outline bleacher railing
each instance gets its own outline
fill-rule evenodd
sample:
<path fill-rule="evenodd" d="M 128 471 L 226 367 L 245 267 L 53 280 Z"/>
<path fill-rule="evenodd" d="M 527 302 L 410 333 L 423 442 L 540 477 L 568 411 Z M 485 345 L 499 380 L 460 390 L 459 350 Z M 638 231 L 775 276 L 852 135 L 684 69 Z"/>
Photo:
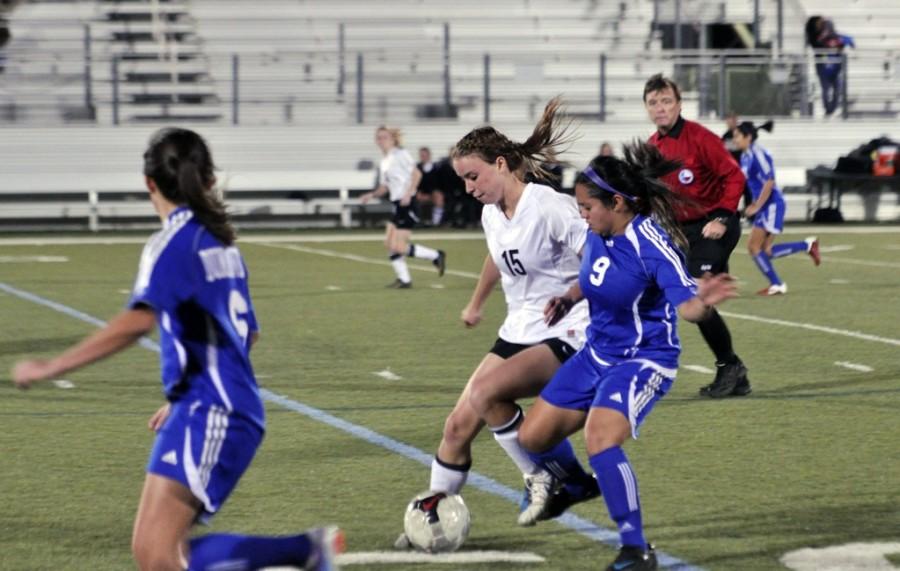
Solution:
<path fill-rule="evenodd" d="M 453 51 L 446 26 L 444 41 L 412 53 L 404 48 L 354 52 L 342 41 L 332 49 L 217 52 L 205 50 L 197 61 L 204 69 L 204 82 L 183 80 L 178 72 L 178 54 L 159 54 L 173 69 L 169 89 L 131 77 L 125 67 L 135 63 L 129 54 L 112 54 L 92 40 L 89 26 L 85 26 L 83 38 L 57 41 L 49 51 L 7 49 L 5 68 L 0 77 L 0 123 L 37 123 L 94 122 L 110 124 L 149 120 L 138 111 L 157 106 L 157 116 L 179 118 L 175 110 L 190 119 L 192 110 L 207 109 L 203 120 L 247 124 L 286 123 L 310 121 L 356 123 L 418 119 L 456 119 L 462 114 L 485 121 L 511 116 L 530 120 L 549 97 L 562 92 L 572 110 L 590 120 L 605 121 L 628 117 L 640 99 L 642 82 L 654 72 L 671 73 L 682 83 L 686 97 L 697 102 L 701 116 L 720 115 L 731 110 L 748 115 L 812 115 L 819 96 L 814 65 L 839 58 L 843 65 L 841 117 L 864 113 L 894 117 L 900 110 L 900 49 L 859 49 L 838 54 L 825 51 L 777 52 L 765 50 L 685 50 L 641 53 L 625 56 L 579 50 L 474 53 Z M 857 80 L 865 80 L 866 90 L 853 89 Z"/>

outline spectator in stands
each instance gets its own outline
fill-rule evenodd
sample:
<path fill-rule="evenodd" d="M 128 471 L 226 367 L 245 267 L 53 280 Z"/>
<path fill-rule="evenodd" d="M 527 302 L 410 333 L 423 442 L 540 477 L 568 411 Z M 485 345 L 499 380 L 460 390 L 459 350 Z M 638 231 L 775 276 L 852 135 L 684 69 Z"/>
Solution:
<path fill-rule="evenodd" d="M 746 181 L 738 165 L 726 150 L 720 138 L 698 123 L 685 120 L 681 115 L 681 94 L 676 82 L 657 73 L 646 82 L 643 97 L 647 113 L 657 129 L 648 141 L 658 148 L 667 159 L 679 161 L 683 166 L 676 172 L 665 175 L 664 180 L 674 192 L 690 200 L 677 210 L 678 221 L 689 242 L 688 269 L 694 278 L 727 272 L 729 258 L 740 237 L 740 221 L 737 209 Z M 714 398 L 749 395 L 750 387 L 746 367 L 734 351 L 730 331 L 719 313 L 713 308 L 698 325 L 705 340 L 715 355 L 717 372 L 714 382 L 700 390 L 701 395 Z"/>
<path fill-rule="evenodd" d="M 188 538 L 195 521 L 206 521 L 220 509 L 248 467 L 263 438 L 265 427 L 264 409 L 248 355 L 258 336 L 258 327 L 248 289 L 247 268 L 235 244 L 235 232 L 215 190 L 214 164 L 208 146 L 198 134 L 184 129 L 164 129 L 155 133 L 144 156 L 144 173 L 150 201 L 164 226 L 145 245 L 136 282 L 128 307 L 93 334 L 53 359 L 21 361 L 14 366 L 11 380 L 24 390 L 37 381 L 54 378 L 124 350 L 151 332 L 158 321 L 163 388 L 168 402 L 151 417 L 148 425 L 156 434 L 133 531 L 132 550 L 141 570 L 234 569 L 237 560 L 243 570 L 286 566 L 331 570 L 336 551 L 340 551 L 344 539 L 337 527 L 321 528 L 294 536 L 270 537 L 214 533 Z"/>
<path fill-rule="evenodd" d="M 8 25 L 8 21 L 4 18 L 0 18 L 0 74 L 5 73 L 6 59 L 6 47 L 11 37 Z"/>
<path fill-rule="evenodd" d="M 582 428 L 589 458 L 609 514 L 619 532 L 621 550 L 607 570 L 652 571 L 658 568 L 655 551 L 644 535 L 642 511 L 637 481 L 623 446 L 629 437 L 637 438 L 639 428 L 658 400 L 668 393 L 676 377 L 681 349 L 677 333 L 677 319 L 702 322 L 716 305 L 736 295 L 734 283 L 726 273 L 695 282 L 689 275 L 682 250 L 686 241 L 675 219 L 673 193 L 660 178 L 681 168 L 679 162 L 665 159 L 658 149 L 644 142 L 624 148 L 624 160 L 597 156 L 575 179 L 575 193 L 581 214 L 590 228 L 584 245 L 579 279 L 562 295 L 551 298 L 543 313 L 549 326 L 585 298 L 589 304 L 590 320 L 585 347 L 561 366 L 536 400 L 518 431 L 521 444 L 532 453 L 543 453 L 542 463 L 552 466 L 557 458 L 550 452 L 562 439 Z"/>
<path fill-rule="evenodd" d="M 444 192 L 446 204 L 445 212 L 447 213 L 446 217 L 454 228 L 465 228 L 471 226 L 477 227 L 480 223 L 483 205 L 465 191 L 465 183 L 456 173 L 453 168 L 451 158 L 448 156 L 439 160 L 436 167 L 438 180 L 438 185 Z M 452 147 L 449 153 L 452 154 Z"/>
<path fill-rule="evenodd" d="M 431 205 L 431 225 L 438 226 L 442 223 L 443 219 L 445 204 L 445 198 L 444 193 L 439 184 L 437 165 L 432 160 L 432 155 L 429 147 L 421 147 L 419 150 L 419 161 L 416 166 L 421 174 L 421 178 L 417 188 L 416 200 L 421 204 L 424 203 Z"/>
<path fill-rule="evenodd" d="M 800 252 L 808 253 L 817 267 L 820 262 L 818 239 L 809 237 L 802 241 L 773 245 L 775 236 L 782 232 L 785 212 L 785 202 L 780 189 L 776 186 L 774 163 L 769 152 L 756 142 L 759 129 L 771 131 L 774 124 L 770 121 L 758 127 L 751 122 L 744 121 L 735 128 L 733 138 L 737 148 L 741 150 L 740 164 L 752 194 L 753 200 L 745 209 L 745 213 L 748 217 L 755 216 L 748 244 L 749 253 L 759 269 L 770 281 L 770 285 L 756 293 L 768 296 L 787 294 L 787 285 L 779 277 L 772 264 L 772 259 L 786 256 Z"/>
<path fill-rule="evenodd" d="M 807 20 L 805 28 L 806 42 L 815 50 L 828 50 L 828 53 L 816 56 L 816 69 L 822 91 L 823 104 L 826 117 L 831 116 L 839 105 L 843 84 L 843 66 L 841 53 L 846 46 L 855 47 L 855 43 L 852 37 L 840 34 L 836 32 L 832 21 L 820 16 L 812 16 Z"/>
<path fill-rule="evenodd" d="M 375 142 L 383 154 L 379 169 L 378 182 L 376 189 L 359 197 L 364 204 L 375 198 L 388 194 L 393 208 L 391 220 L 387 223 L 385 243 L 397 279 L 387 286 L 396 289 L 407 289 L 412 287 L 412 281 L 405 257 L 414 257 L 431 261 L 437 269 L 440 276 L 444 275 L 446 255 L 443 251 L 416 244 L 410 243 L 412 229 L 419 220 L 415 207 L 415 196 L 421 176 L 410 153 L 402 147 L 402 137 L 399 129 L 381 126 L 376 129 Z"/>
<path fill-rule="evenodd" d="M 610 142 L 604 141 L 601 145 L 598 152 L 598 156 L 611 157 L 615 156 L 615 152 Z"/>

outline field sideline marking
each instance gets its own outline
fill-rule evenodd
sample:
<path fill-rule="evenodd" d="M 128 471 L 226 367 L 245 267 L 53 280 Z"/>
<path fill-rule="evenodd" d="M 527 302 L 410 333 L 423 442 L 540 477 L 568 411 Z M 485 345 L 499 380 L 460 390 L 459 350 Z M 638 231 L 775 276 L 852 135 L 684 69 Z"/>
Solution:
<path fill-rule="evenodd" d="M 344 432 L 429 467 L 432 462 L 432 455 L 365 427 L 347 421 L 316 408 L 261 388 L 260 393 L 264 399 Z M 616 549 L 619 541 L 618 533 L 602 527 L 592 521 L 567 512 L 555 521 L 579 534 Z M 65 305 L 0 282 L 0 290 L 17 297 L 49 308 L 66 315 L 102 328 L 106 322 Z M 470 471 L 467 483 L 485 492 L 498 496 L 518 505 L 521 498 L 521 491 L 513 489 L 475 471 Z M 661 551 L 657 551 L 657 558 L 662 567 L 682 571 L 704 571 L 702 567 L 697 567 Z M 140 346 L 158 353 L 160 349 L 157 343 L 143 336 L 139 341 Z"/>
<path fill-rule="evenodd" d="M 737 313 L 719 310 L 720 315 L 746 320 L 781 326 L 799 328 L 875 342 L 883 343 L 900 347 L 900 339 L 896 339 L 859 332 L 806 323 L 801 323 L 778 319 L 761 317 L 753 315 Z M 260 243 L 261 246 L 280 249 L 284 249 L 366 263 L 381 265 L 390 265 L 388 260 L 379 260 L 357 255 L 301 246 L 285 245 L 279 245 Z M 478 279 L 479 275 L 468 272 L 455 271 L 448 269 L 445 273 L 467 278 Z M 410 269 L 415 269 L 434 272 L 434 268 L 422 266 L 410 265 Z"/>

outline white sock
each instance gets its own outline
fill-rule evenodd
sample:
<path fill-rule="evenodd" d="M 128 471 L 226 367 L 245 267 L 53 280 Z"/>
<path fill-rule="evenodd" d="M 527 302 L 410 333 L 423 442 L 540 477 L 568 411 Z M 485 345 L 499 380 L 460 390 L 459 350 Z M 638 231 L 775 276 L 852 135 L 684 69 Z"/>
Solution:
<path fill-rule="evenodd" d="M 441 207 L 434 207 L 432 211 L 432 225 L 438 225 L 442 221 L 444 209 Z"/>
<path fill-rule="evenodd" d="M 459 494 L 466 482 L 469 472 L 469 466 L 461 466 L 456 469 L 450 468 L 434 457 L 431 467 L 431 472 L 430 491 L 435 492 L 444 492 L 450 494 Z"/>
<path fill-rule="evenodd" d="M 532 461 L 528 454 L 518 441 L 518 428 L 500 433 L 494 433 L 494 438 L 520 470 L 523 474 L 532 475 L 540 471 L 540 467 Z"/>
<path fill-rule="evenodd" d="M 398 256 L 395 258 L 391 259 L 391 264 L 399 280 L 405 283 L 411 283 L 411 278 L 410 273 L 404 257 Z"/>
<path fill-rule="evenodd" d="M 429 247 L 416 244 L 410 244 L 409 255 L 413 257 L 432 261 L 437 259 L 439 255 L 438 251 Z"/>

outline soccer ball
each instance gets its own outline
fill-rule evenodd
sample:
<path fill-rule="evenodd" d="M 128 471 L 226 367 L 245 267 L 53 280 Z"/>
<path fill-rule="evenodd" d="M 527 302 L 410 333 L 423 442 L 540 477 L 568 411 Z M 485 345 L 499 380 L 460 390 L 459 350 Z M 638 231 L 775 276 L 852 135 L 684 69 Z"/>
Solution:
<path fill-rule="evenodd" d="M 417 495 L 407 506 L 404 521 L 404 531 L 411 545 L 417 549 L 430 553 L 451 552 L 457 550 L 464 542 L 469 532 L 470 520 L 469 511 L 461 496 L 426 491 Z"/>

